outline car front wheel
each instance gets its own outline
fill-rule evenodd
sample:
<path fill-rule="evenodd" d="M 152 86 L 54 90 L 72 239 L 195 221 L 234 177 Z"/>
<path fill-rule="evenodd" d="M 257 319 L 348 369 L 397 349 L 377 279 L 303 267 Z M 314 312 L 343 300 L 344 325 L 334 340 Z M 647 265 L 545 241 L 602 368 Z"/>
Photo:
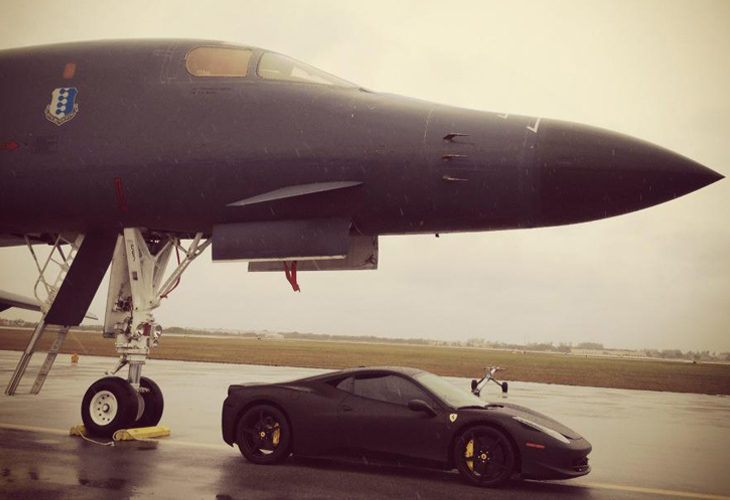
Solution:
<path fill-rule="evenodd" d="M 247 410 L 240 419 L 238 426 L 237 443 L 242 454 L 252 463 L 269 465 L 278 463 L 289 456 L 291 444 L 291 428 L 285 415 L 276 407 L 269 405 L 257 405 Z"/>
<path fill-rule="evenodd" d="M 467 429 L 457 438 L 454 449 L 454 455 L 455 463 L 461 475 L 471 484 L 482 487 L 498 487 L 510 479 L 516 467 L 516 453 L 508 436 L 500 430 L 486 425 L 481 425 Z"/>

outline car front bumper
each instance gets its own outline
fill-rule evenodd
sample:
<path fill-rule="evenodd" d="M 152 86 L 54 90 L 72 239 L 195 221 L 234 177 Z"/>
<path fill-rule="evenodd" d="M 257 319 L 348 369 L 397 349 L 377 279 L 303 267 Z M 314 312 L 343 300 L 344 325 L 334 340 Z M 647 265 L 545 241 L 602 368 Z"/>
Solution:
<path fill-rule="evenodd" d="M 546 445 L 544 449 L 525 446 L 521 447 L 521 460 L 522 464 L 520 476 L 524 479 L 537 479 L 542 480 L 551 479 L 555 480 L 564 479 L 569 479 L 586 475 L 592 470 L 588 462 L 588 456 L 593 448 L 588 441 L 582 438 L 577 440 L 573 440 L 568 444 Z"/>

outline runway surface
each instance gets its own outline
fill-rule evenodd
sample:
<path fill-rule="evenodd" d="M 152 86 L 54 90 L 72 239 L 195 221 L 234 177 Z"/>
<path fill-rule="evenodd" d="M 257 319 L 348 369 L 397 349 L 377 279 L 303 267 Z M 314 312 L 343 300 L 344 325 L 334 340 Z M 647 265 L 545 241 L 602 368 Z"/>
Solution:
<path fill-rule="evenodd" d="M 385 499 L 502 498 L 691 498 L 730 500 L 730 401 L 729 397 L 574 387 L 512 382 L 508 401 L 548 414 L 584 435 L 593 445 L 591 474 L 572 481 L 547 483 L 516 481 L 503 490 L 486 492 L 462 483 L 456 473 L 295 458 L 276 468 L 249 465 L 236 449 L 228 447 L 220 438 L 220 411 L 227 387 L 232 382 L 281 381 L 323 372 L 309 369 L 152 360 L 143 373 L 158 382 L 164 392 L 166 405 L 162 423 L 172 428 L 172 436 L 155 443 L 126 443 L 108 448 L 67 436 L 70 427 L 81 423 L 79 405 L 86 388 L 114 365 L 115 359 L 82 356 L 78 367 L 71 367 L 69 356 L 60 355 L 40 396 L 26 396 L 42 357 L 36 356 L 16 397 L 0 396 L 0 498 L 127 498 L 131 497 L 243 499 L 330 498 L 381 498 Z M 5 387 L 19 356 L 19 352 L 0 351 L 0 384 Z M 483 391 L 485 399 L 500 399 L 496 385 Z M 468 388 L 468 379 L 451 379 Z"/>

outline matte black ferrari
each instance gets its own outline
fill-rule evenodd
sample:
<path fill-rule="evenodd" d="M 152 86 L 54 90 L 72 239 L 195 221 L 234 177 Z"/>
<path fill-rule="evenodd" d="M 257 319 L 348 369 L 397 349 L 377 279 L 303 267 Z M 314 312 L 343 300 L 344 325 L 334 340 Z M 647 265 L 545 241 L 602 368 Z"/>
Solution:
<path fill-rule="evenodd" d="M 258 464 L 276 464 L 293 454 L 301 456 L 364 457 L 378 461 L 389 461 L 450 470 L 456 467 L 467 481 L 478 486 L 497 486 L 515 476 L 527 479 L 568 479 L 590 473 L 587 457 L 592 448 L 589 442 L 572 430 L 548 417 L 523 407 L 502 403 L 489 403 L 432 373 L 412 368 L 389 367 L 350 369 L 278 384 L 239 384 L 230 386 L 223 406 L 222 421 L 223 440 L 230 445 L 237 444 L 242 454 L 251 462 Z"/>

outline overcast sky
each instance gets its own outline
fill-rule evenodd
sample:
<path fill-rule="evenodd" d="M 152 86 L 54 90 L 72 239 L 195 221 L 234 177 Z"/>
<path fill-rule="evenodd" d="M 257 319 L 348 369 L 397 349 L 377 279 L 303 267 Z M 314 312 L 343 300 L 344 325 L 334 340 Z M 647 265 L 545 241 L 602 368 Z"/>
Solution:
<path fill-rule="evenodd" d="M 260 46 L 282 52 L 368 88 L 470 108 L 563 119 L 608 128 L 654 142 L 689 157 L 725 175 L 730 176 L 730 2 L 686 0 L 462 1 L 456 3 L 415 1 L 157 1 L 22 1 L 3 4 L 0 48 L 107 38 L 174 37 L 218 39 Z M 381 237 L 378 272 L 300 273 L 301 294 L 294 294 L 282 274 L 247 274 L 244 264 L 212 264 L 209 251 L 190 267 L 180 286 L 155 314 L 163 326 L 194 326 L 463 340 L 472 337 L 511 342 L 600 342 L 613 347 L 730 351 L 730 181 L 726 180 L 669 203 L 617 218 L 566 227 L 463 235 Z M 35 270 L 27 249 L 0 249 L 0 289 L 31 296 Z M 105 280 L 90 310 L 103 317 L 107 284 Z M 36 319 L 37 315 L 9 310 L 0 317 Z"/>

